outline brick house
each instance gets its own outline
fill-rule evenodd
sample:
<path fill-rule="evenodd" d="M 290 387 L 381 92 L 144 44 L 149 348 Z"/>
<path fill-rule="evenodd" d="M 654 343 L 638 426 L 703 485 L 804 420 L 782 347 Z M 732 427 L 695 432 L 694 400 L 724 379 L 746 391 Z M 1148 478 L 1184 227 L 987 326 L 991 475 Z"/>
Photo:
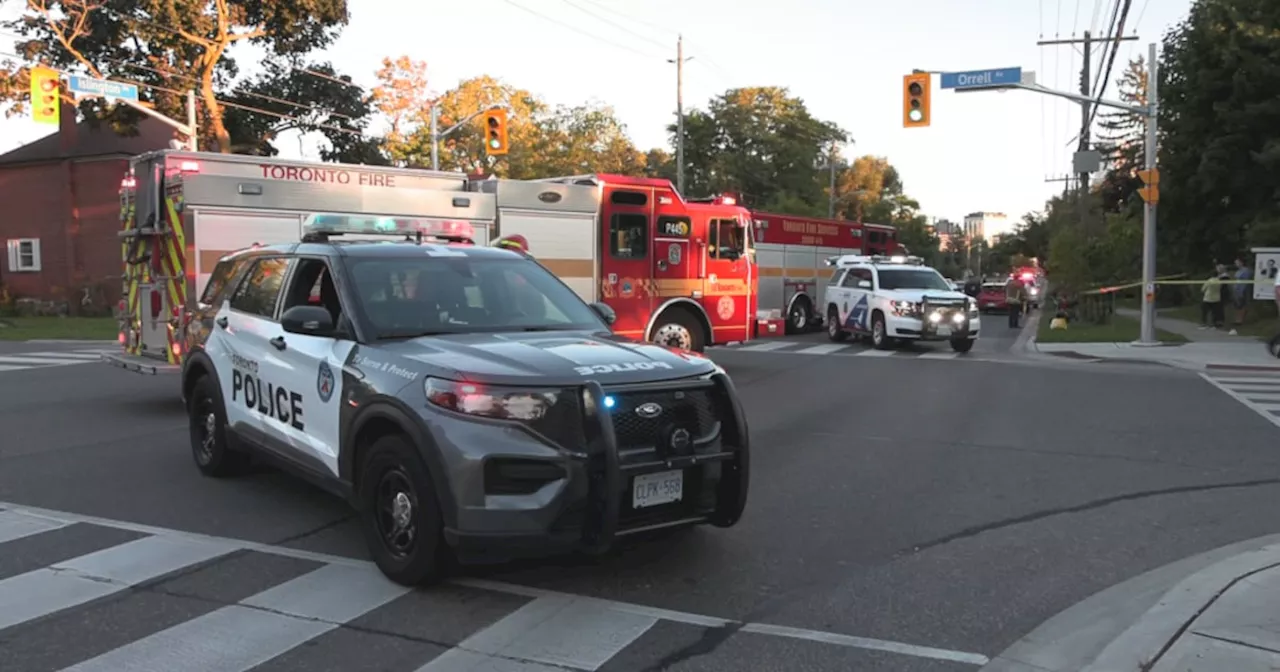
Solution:
<path fill-rule="evenodd" d="M 120 228 L 119 187 L 133 155 L 166 148 L 174 133 L 171 128 L 149 117 L 140 122 L 137 136 L 120 136 L 104 126 L 94 129 L 84 122 L 77 123 L 74 108 L 64 104 L 58 131 L 0 156 L 0 202 L 5 204 L 0 216 L 0 237 L 5 243 L 6 254 L 0 260 L 0 289 L 12 299 L 27 298 L 65 302 L 77 313 L 87 289 L 95 310 L 100 312 L 118 301 L 121 262 L 118 234 Z"/>

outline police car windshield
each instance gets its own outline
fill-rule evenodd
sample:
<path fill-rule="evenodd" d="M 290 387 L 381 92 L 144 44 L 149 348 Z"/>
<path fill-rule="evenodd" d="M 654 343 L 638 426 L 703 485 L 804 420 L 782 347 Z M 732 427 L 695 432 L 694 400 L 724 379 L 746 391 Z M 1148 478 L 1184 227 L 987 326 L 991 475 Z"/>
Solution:
<path fill-rule="evenodd" d="M 940 274 L 931 269 L 880 269 L 878 273 L 879 285 L 882 290 L 916 289 L 951 291 L 951 287 Z"/>
<path fill-rule="evenodd" d="M 390 339 L 441 334 L 513 331 L 606 330 L 606 326 L 578 296 L 540 265 L 529 260 L 513 258 L 486 259 L 460 255 L 446 257 L 424 255 L 411 257 L 389 257 L 353 260 L 351 275 L 364 312 L 380 339 Z"/>

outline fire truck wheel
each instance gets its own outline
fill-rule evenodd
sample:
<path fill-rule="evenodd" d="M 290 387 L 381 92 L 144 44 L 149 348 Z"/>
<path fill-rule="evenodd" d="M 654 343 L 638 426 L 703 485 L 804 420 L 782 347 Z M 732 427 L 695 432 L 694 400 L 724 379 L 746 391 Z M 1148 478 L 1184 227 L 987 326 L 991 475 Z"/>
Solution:
<path fill-rule="evenodd" d="M 226 433 L 225 411 L 213 380 L 208 376 L 202 376 L 194 384 L 189 396 L 189 429 L 191 446 L 197 467 L 205 476 L 222 477 L 235 475 L 242 472 L 249 463 L 248 454 L 234 450 L 230 447 Z"/>
<path fill-rule="evenodd" d="M 803 295 L 794 301 L 789 312 L 787 326 L 789 332 L 795 334 L 807 333 L 812 321 L 812 307 L 808 298 Z"/>
<path fill-rule="evenodd" d="M 838 312 L 835 306 L 829 307 L 826 320 L 829 339 L 835 342 L 842 342 L 847 339 L 848 333 L 841 328 L 839 320 Z"/>
<path fill-rule="evenodd" d="M 690 311 L 680 308 L 671 308 L 664 312 L 656 324 L 652 332 L 651 341 L 656 344 L 698 352 L 702 352 L 705 344 L 704 331 L 697 318 Z"/>

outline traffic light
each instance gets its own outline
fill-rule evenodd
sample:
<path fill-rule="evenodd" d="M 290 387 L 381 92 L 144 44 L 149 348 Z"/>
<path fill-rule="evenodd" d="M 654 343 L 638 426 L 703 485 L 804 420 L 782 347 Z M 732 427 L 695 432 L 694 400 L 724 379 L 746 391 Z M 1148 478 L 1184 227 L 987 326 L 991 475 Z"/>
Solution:
<path fill-rule="evenodd" d="M 38 123 L 58 124 L 60 119 L 60 72 L 41 66 L 34 66 L 30 72 L 30 91 L 33 119 Z"/>
<path fill-rule="evenodd" d="M 499 108 L 487 111 L 484 115 L 484 125 L 486 148 L 487 154 L 493 156 L 508 154 L 507 111 Z"/>
<path fill-rule="evenodd" d="M 1138 176 L 1145 185 L 1138 190 L 1139 194 L 1143 201 L 1149 204 L 1154 205 L 1158 204 L 1159 198 L 1159 172 L 1157 168 L 1137 171 Z"/>
<path fill-rule="evenodd" d="M 904 76 L 903 85 L 903 128 L 929 127 L 930 123 L 930 105 L 931 75 L 927 73 L 915 73 Z"/>

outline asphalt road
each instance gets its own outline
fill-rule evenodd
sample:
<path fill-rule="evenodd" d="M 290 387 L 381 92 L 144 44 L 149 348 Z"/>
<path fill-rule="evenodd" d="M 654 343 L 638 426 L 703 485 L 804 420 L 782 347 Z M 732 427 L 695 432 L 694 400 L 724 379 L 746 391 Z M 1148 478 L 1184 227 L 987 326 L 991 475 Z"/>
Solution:
<path fill-rule="evenodd" d="M 230 482 L 201 478 L 190 461 L 182 407 L 172 378 L 136 376 L 92 363 L 0 370 L 0 503 L 53 510 L 36 520 L 0 510 L 0 669 L 10 672 L 57 670 L 90 659 L 80 670 L 154 669 L 229 670 L 469 670 L 463 651 L 503 650 L 509 670 L 788 670 L 973 670 L 1046 619 L 1103 588 L 1184 556 L 1276 531 L 1272 511 L 1280 490 L 1277 427 L 1193 373 L 1159 367 L 1024 361 L 1011 351 L 1016 336 L 994 315 L 972 358 L 802 356 L 721 349 L 712 355 L 733 374 L 751 418 L 754 450 L 751 500 L 744 520 L 732 530 L 700 529 L 637 544 L 602 560 L 567 557 L 471 569 L 462 583 L 401 596 L 366 576 L 364 545 L 343 504 L 269 469 Z M 61 612 L 32 612 L 36 588 L 78 570 L 116 581 L 83 583 Z M 2 344 L 0 355 L 85 350 L 82 345 Z M 577 632 L 582 641 L 531 646 L 538 627 Z M 263 619 L 252 637 L 242 634 L 247 615 Z M 280 612 L 312 619 L 279 625 Z M 296 622 L 348 624 L 299 630 Z M 528 635 L 508 648 L 511 631 Z M 825 343 L 821 334 L 795 340 Z"/>

